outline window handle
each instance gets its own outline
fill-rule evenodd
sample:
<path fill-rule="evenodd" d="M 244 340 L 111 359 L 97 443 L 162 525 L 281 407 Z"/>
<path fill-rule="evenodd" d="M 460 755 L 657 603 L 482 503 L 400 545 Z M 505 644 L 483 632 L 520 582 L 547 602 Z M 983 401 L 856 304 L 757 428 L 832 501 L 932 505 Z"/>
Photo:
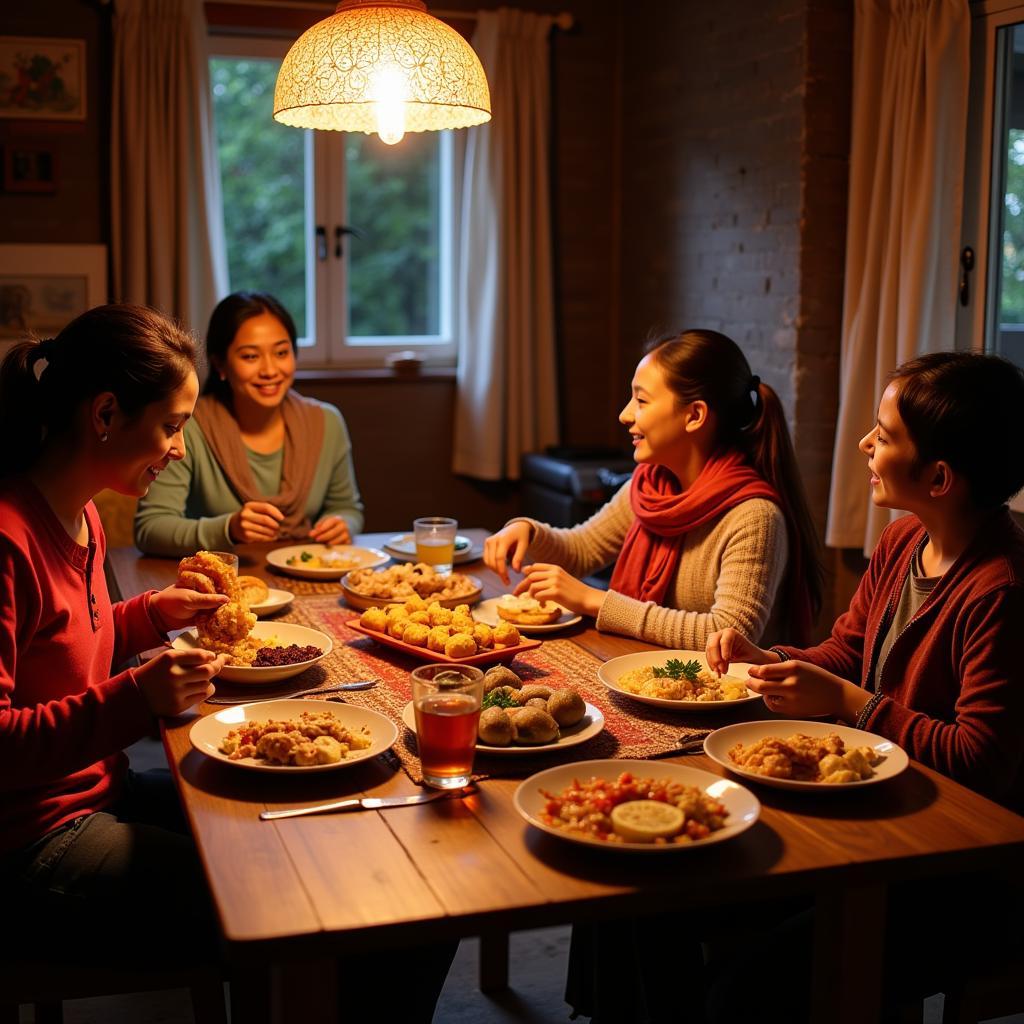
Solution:
<path fill-rule="evenodd" d="M 351 235 L 360 239 L 364 237 L 363 233 L 357 228 L 346 225 L 337 225 L 335 228 L 335 257 L 340 259 L 343 255 L 344 251 L 343 241 L 345 235 Z"/>
<path fill-rule="evenodd" d="M 963 248 L 960 257 L 961 273 L 959 287 L 959 299 L 960 305 L 965 307 L 969 305 L 970 299 L 969 280 L 971 271 L 974 269 L 975 261 L 975 255 L 972 247 L 968 246 Z"/>
<path fill-rule="evenodd" d="M 323 225 L 318 225 L 315 230 L 316 240 L 316 259 L 321 262 L 327 261 L 327 242 L 326 229 Z"/>

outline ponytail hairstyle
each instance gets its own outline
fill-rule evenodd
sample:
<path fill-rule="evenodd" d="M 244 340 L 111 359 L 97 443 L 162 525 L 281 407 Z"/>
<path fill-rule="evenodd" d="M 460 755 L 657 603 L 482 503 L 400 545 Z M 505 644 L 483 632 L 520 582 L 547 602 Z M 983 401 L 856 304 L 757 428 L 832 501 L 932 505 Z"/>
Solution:
<path fill-rule="evenodd" d="M 0 434 L 5 440 L 0 452 L 0 479 L 32 468 L 46 443 L 71 431 L 82 404 L 104 391 L 113 393 L 122 412 L 132 420 L 149 404 L 169 397 L 195 369 L 195 348 L 191 336 L 168 317 L 148 307 L 115 303 L 92 309 L 72 320 L 55 338 L 22 341 L 9 350 L 0 367 Z"/>
<path fill-rule="evenodd" d="M 1024 447 L 1019 443 L 1024 409 L 1024 371 L 1000 356 L 970 352 L 930 353 L 903 364 L 891 373 L 888 380 L 898 382 L 897 408 L 917 452 L 916 469 L 919 473 L 926 463 L 942 460 L 967 481 L 973 503 L 981 510 L 993 510 L 1003 505 L 1024 487 Z"/>
<path fill-rule="evenodd" d="M 664 374 L 666 383 L 681 405 L 703 400 L 717 417 L 717 447 L 721 450 L 737 450 L 764 480 L 771 484 L 779 496 L 788 531 L 790 555 L 784 586 L 789 616 L 799 605 L 797 598 L 808 597 L 812 618 L 817 616 L 823 601 L 824 579 L 818 534 L 809 510 L 782 404 L 776 392 L 752 372 L 748 361 L 736 343 L 723 334 L 708 330 L 688 330 L 652 341 L 646 347 Z"/>
<path fill-rule="evenodd" d="M 215 396 L 231 408 L 231 388 L 229 383 L 221 378 L 220 366 L 224 363 L 229 348 L 242 324 L 249 319 L 268 313 L 278 319 L 285 328 L 294 353 L 298 352 L 297 333 L 293 318 L 279 300 L 268 293 L 260 292 L 239 291 L 229 295 L 220 301 L 211 314 L 206 337 L 206 353 L 209 367 L 207 378 L 203 387 L 203 393 Z"/>

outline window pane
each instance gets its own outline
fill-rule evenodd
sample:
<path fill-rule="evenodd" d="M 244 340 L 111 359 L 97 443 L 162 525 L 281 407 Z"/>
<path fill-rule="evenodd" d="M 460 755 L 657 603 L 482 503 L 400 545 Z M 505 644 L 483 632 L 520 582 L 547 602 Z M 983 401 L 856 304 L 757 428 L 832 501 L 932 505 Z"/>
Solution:
<path fill-rule="evenodd" d="M 300 338 L 312 333 L 307 329 L 305 244 L 305 176 L 306 133 L 274 122 L 272 115 L 274 88 L 280 60 L 272 59 L 216 57 L 209 61 L 222 187 L 222 196 L 231 290 L 264 290 L 276 296 L 294 317 Z"/>
<path fill-rule="evenodd" d="M 439 191 L 442 135 L 436 132 L 410 133 L 396 146 L 385 145 L 375 136 L 351 134 L 345 138 L 348 224 L 359 231 L 362 237 L 348 237 L 346 248 L 348 264 L 349 342 L 358 345 L 360 337 L 440 334 L 440 243 L 441 219 Z"/>
<path fill-rule="evenodd" d="M 997 323 L 989 325 L 987 347 L 1024 367 L 1024 24 L 1001 30 L 1004 50 L 1001 103 L 1003 122 L 997 154 L 1000 158 L 993 162 L 994 173 L 999 175 L 994 184 L 994 193 L 1003 195 L 998 214 L 1000 221 L 994 236 L 1000 240 L 999 257 L 994 266 L 1001 269 L 998 279 L 993 279 L 993 284 L 998 290 L 998 301 L 989 307 L 995 310 Z"/>

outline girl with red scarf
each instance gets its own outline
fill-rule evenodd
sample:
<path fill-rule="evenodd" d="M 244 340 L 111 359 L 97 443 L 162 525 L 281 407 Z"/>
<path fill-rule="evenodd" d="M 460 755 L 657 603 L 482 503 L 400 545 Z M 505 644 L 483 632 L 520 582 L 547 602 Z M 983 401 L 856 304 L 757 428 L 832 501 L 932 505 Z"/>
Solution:
<path fill-rule="evenodd" d="M 526 518 L 514 519 L 485 543 L 484 561 L 508 583 L 508 568 L 525 573 L 515 590 L 595 617 L 597 628 L 676 648 L 702 649 L 711 633 L 730 626 L 752 637 L 764 633 L 781 582 L 789 629 L 806 638 L 821 600 L 822 582 L 816 534 L 808 511 L 784 414 L 777 393 L 753 374 L 745 357 L 734 341 L 714 331 L 693 330 L 661 339 L 649 347 L 634 373 L 630 399 L 618 418 L 629 431 L 638 467 L 630 482 L 585 524 L 560 530 Z M 586 585 L 579 579 L 615 561 L 615 567 L 608 592 Z"/>

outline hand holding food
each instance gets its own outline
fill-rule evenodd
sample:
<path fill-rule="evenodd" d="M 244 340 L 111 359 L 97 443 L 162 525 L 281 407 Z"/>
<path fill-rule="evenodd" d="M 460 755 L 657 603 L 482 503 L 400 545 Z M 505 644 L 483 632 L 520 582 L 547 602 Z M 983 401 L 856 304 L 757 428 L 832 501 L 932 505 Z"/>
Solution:
<path fill-rule="evenodd" d="M 804 718 L 830 716 L 853 722 L 871 695 L 868 691 L 820 667 L 802 661 L 791 660 L 783 662 L 756 666 L 750 669 L 748 684 L 751 689 L 765 696 L 765 702 L 772 711 L 789 717 Z"/>
<path fill-rule="evenodd" d="M 559 566 L 541 563 L 537 563 L 526 567 L 524 578 L 513 591 L 516 596 L 526 594 L 541 602 L 555 602 L 574 612 L 597 617 L 607 595 L 605 591 L 588 586 Z"/>
<path fill-rule="evenodd" d="M 508 566 L 519 572 L 531 539 L 532 527 L 527 521 L 515 521 L 485 540 L 483 558 L 486 565 L 498 574 L 505 584 L 509 585 Z"/>
<path fill-rule="evenodd" d="M 723 675 L 728 671 L 730 664 L 737 662 L 742 663 L 760 665 L 772 663 L 779 660 L 777 655 L 770 651 L 760 649 L 736 629 L 729 627 L 723 630 L 712 633 L 708 639 L 706 646 L 706 657 L 711 670 Z"/>
<path fill-rule="evenodd" d="M 327 545 L 336 544 L 347 544 L 351 542 L 351 536 L 347 522 L 338 515 L 324 516 L 313 526 L 310 532 L 310 539 Z"/>
<path fill-rule="evenodd" d="M 150 600 L 150 610 L 165 633 L 195 624 L 201 613 L 213 611 L 228 601 L 227 596 L 222 594 L 201 592 L 194 589 L 177 586 L 172 586 L 154 594 Z"/>
<path fill-rule="evenodd" d="M 166 650 L 134 670 L 135 681 L 153 713 L 158 716 L 171 716 L 180 714 L 212 694 L 214 689 L 210 682 L 224 666 L 226 657 L 204 650 Z"/>
<path fill-rule="evenodd" d="M 252 501 L 246 503 L 230 517 L 228 528 L 231 538 L 237 543 L 249 543 L 275 540 L 279 535 L 279 525 L 285 515 L 275 506 L 265 501 Z"/>

